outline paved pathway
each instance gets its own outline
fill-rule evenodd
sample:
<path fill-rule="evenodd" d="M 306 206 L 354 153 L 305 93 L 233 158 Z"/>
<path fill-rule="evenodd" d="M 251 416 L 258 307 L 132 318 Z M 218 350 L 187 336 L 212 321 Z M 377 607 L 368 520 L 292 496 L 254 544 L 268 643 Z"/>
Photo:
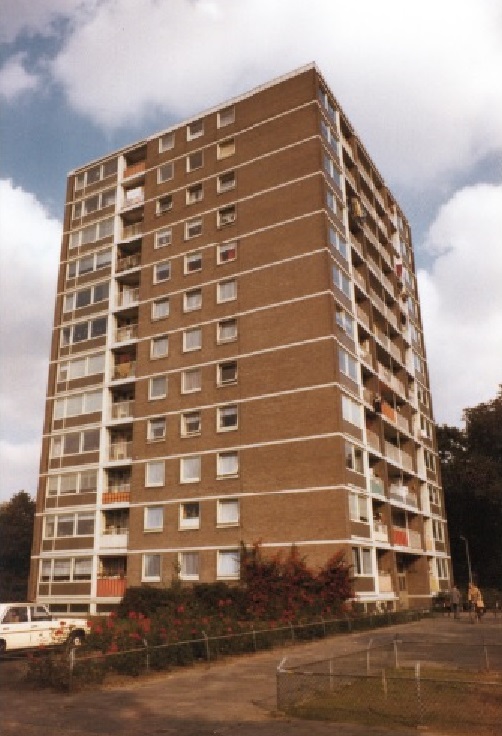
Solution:
<path fill-rule="evenodd" d="M 16 679 L 16 667 L 4 662 L 0 664 L 1 736 L 149 736 L 164 735 L 171 736 L 334 736 L 409 736 L 417 733 L 415 729 L 392 730 L 349 724 L 310 722 L 287 718 L 275 712 L 275 671 L 280 660 L 286 655 L 288 663 L 299 664 L 363 648 L 371 636 L 375 641 L 381 637 L 391 638 L 397 633 L 411 635 L 436 636 L 479 640 L 484 636 L 502 643 L 502 619 L 493 619 L 476 626 L 470 625 L 466 617 L 459 622 L 446 617 L 361 633 L 337 636 L 307 644 L 300 644 L 250 656 L 233 658 L 208 666 L 202 665 L 132 681 L 126 684 L 96 691 L 62 695 L 49 690 L 31 690 Z M 430 729 L 427 736 L 438 736 Z"/>

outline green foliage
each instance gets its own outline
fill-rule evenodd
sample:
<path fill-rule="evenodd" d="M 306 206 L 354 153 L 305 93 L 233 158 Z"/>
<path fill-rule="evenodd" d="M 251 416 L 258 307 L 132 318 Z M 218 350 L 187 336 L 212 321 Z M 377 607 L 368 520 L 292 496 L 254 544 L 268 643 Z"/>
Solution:
<path fill-rule="evenodd" d="M 502 389 L 495 399 L 464 411 L 465 430 L 443 425 L 437 428 L 438 448 L 441 460 L 442 480 L 444 490 L 455 581 L 463 587 L 467 586 L 468 572 L 465 543 L 460 536 L 468 540 L 473 572 L 482 588 L 490 587 L 502 590 Z"/>
<path fill-rule="evenodd" d="M 9 502 L 0 505 L 0 601 L 21 601 L 26 600 L 30 563 L 30 559 L 35 509 L 35 503 L 26 492 L 20 491 L 13 496 Z"/>

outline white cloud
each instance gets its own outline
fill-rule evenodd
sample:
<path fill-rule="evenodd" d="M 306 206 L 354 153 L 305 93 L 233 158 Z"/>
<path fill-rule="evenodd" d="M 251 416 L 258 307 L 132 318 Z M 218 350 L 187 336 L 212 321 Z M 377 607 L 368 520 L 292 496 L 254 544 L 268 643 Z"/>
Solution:
<path fill-rule="evenodd" d="M 440 210 L 428 233 L 425 248 L 436 258 L 430 272 L 420 271 L 418 277 L 427 352 L 436 420 L 440 423 L 459 424 L 463 409 L 493 399 L 502 380 L 502 186 L 478 185 L 458 191 Z"/>
<path fill-rule="evenodd" d="M 74 23 L 79 18 L 85 18 L 96 6 L 100 0 L 2 0 L 2 22 L 0 26 L 0 42 L 12 42 L 22 34 L 32 36 L 36 34 L 47 37 L 56 35 L 55 21 L 59 19 L 72 19 Z"/>
<path fill-rule="evenodd" d="M 502 147 L 502 100 L 497 72 L 502 66 L 500 8 L 491 0 L 451 0 L 414 2 L 359 0 L 349 3 L 338 0 L 238 0 L 142 0 L 106 0 L 76 26 L 52 65 L 53 76 L 63 87 L 73 108 L 108 129 L 147 119 L 152 112 L 187 116 L 311 60 L 316 60 L 376 160 L 395 180 L 413 186 L 463 169 Z"/>
<path fill-rule="evenodd" d="M 27 72 L 23 64 L 26 55 L 22 53 L 18 53 L 8 59 L 0 70 L 0 95 L 10 101 L 24 92 L 31 91 L 37 88 L 39 84 L 39 80 L 38 76 Z"/>
<path fill-rule="evenodd" d="M 0 180 L 0 204 L 2 215 L 0 222 L 0 239 L 2 246 L 0 253 L 0 341 L 2 345 L 2 357 L 0 379 L 1 456 L 0 461 L 0 497 L 6 498 L 21 487 L 33 494 L 35 488 L 39 457 L 51 330 L 61 232 L 61 224 L 48 216 L 43 207 L 33 195 L 13 185 L 10 180 Z"/>

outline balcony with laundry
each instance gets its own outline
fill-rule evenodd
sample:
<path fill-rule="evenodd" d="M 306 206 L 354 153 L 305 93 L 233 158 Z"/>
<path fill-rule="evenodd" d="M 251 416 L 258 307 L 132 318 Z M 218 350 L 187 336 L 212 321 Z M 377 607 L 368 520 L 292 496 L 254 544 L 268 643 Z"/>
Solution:
<path fill-rule="evenodd" d="M 422 536 L 418 528 L 420 521 L 420 516 L 401 509 L 392 508 L 391 517 L 391 543 L 396 547 L 408 548 L 416 553 L 421 553 L 423 549 Z"/>
<path fill-rule="evenodd" d="M 123 348 L 113 350 L 112 355 L 112 373 L 111 377 L 113 381 L 121 381 L 134 379 L 136 374 L 136 347 L 135 343 Z"/>
<path fill-rule="evenodd" d="M 131 239 L 125 242 L 121 242 L 118 246 L 117 251 L 116 271 L 119 275 L 130 271 L 133 269 L 139 269 L 141 265 L 142 242 L 141 238 L 136 231 L 136 224 L 131 230 Z"/>

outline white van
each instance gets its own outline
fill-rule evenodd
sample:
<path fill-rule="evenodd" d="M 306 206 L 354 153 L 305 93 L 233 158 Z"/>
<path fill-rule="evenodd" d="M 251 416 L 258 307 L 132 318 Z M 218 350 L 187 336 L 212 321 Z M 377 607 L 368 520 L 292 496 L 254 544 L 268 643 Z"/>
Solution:
<path fill-rule="evenodd" d="M 89 630 L 87 620 L 62 617 L 54 617 L 45 606 L 32 603 L 0 603 L 0 654 L 8 651 L 67 643 L 77 645 L 81 644 Z"/>

